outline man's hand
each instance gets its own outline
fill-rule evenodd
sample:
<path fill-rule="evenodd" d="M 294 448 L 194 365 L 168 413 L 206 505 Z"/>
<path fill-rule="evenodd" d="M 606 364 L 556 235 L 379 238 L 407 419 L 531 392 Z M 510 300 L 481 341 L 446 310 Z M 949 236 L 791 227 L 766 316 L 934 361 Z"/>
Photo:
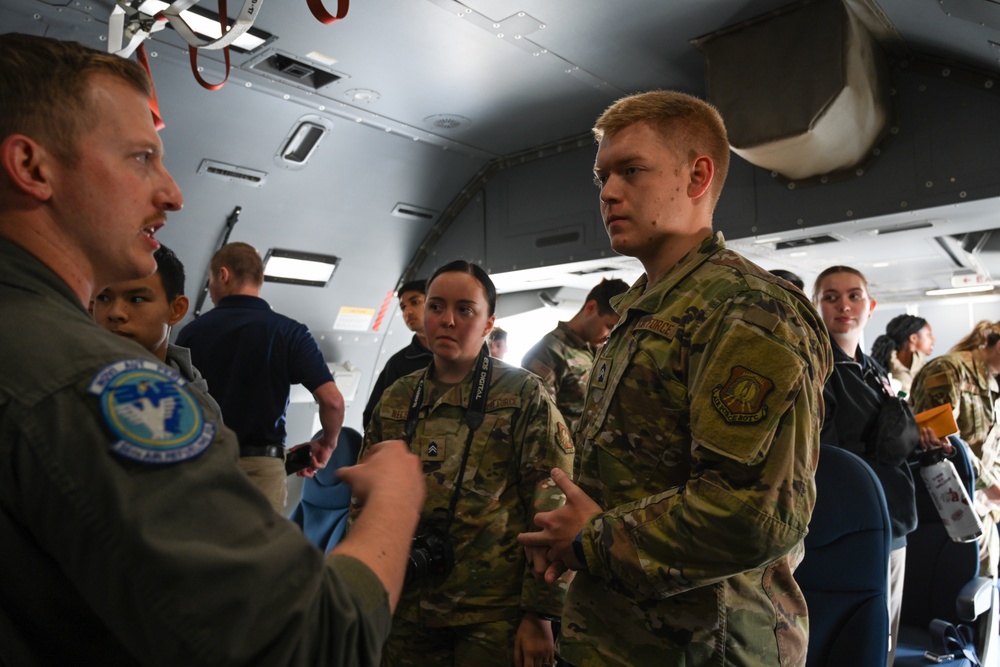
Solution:
<path fill-rule="evenodd" d="M 516 632 L 514 645 L 515 655 L 515 667 L 551 667 L 555 663 L 554 646 L 554 638 L 550 621 L 543 620 L 536 614 L 532 612 L 526 612 Z"/>
<path fill-rule="evenodd" d="M 345 410 L 345 402 L 339 390 L 333 381 L 328 381 L 313 391 L 313 395 L 319 406 L 319 416 L 322 429 L 319 437 L 309 443 L 312 454 L 312 464 L 298 473 L 300 477 L 313 477 L 317 472 L 325 467 L 337 445 L 339 435 L 343 422 Z"/>
<path fill-rule="evenodd" d="M 354 557 L 368 565 L 380 580 L 388 593 L 390 608 L 395 611 L 403 586 L 407 559 L 426 495 L 426 483 L 419 457 L 413 455 L 405 442 L 397 440 L 378 443 L 369 449 L 363 460 L 356 465 L 339 469 L 336 474 L 351 486 L 353 494 L 364 504 L 352 527 L 343 540 L 333 549 L 332 553 Z"/>
<path fill-rule="evenodd" d="M 531 562 L 536 579 L 552 584 L 566 569 L 581 570 L 586 564 L 578 561 L 573 552 L 572 543 L 593 516 L 601 512 L 602 508 L 588 496 L 560 469 L 551 470 L 551 478 L 566 496 L 566 504 L 555 510 L 536 514 L 533 521 L 542 531 L 522 533 L 517 538 L 525 546 L 526 556 Z"/>
<path fill-rule="evenodd" d="M 421 508 L 426 496 L 426 484 L 420 459 L 410 451 L 409 445 L 400 439 L 377 443 L 368 449 L 363 459 L 356 465 L 342 468 L 337 471 L 338 477 L 350 485 L 354 496 L 363 504 L 373 494 L 377 494 L 381 497 L 392 496 L 400 503 L 400 508 Z"/>

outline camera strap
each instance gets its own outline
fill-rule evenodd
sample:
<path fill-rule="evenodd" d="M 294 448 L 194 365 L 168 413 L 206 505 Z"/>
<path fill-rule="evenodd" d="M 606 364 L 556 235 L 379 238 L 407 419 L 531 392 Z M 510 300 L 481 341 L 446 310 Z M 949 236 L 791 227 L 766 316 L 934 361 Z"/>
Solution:
<path fill-rule="evenodd" d="M 476 431 L 482 424 L 485 418 L 486 404 L 492 373 L 492 361 L 485 342 L 475 364 L 473 379 L 468 405 L 465 414 L 465 420 L 468 431 L 459 472 L 448 510 L 446 528 L 446 534 L 450 529 L 471 450 L 471 443 Z M 425 379 L 432 369 L 429 368 L 421 377 L 414 392 L 408 413 L 405 437 L 406 442 L 411 443 L 416 430 L 420 408 L 423 402 Z"/>

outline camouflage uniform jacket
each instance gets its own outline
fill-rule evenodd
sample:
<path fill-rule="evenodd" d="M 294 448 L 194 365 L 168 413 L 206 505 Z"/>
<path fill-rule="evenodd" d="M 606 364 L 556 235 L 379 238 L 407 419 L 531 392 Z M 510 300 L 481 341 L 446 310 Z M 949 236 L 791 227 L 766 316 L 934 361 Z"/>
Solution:
<path fill-rule="evenodd" d="M 590 520 L 581 538 L 589 573 L 579 572 L 568 589 L 559 654 L 577 667 L 604 665 L 749 665 L 803 665 L 807 646 L 806 604 L 792 574 L 803 554 L 803 542 L 815 500 L 814 472 L 819 453 L 824 384 L 832 369 L 832 352 L 825 326 L 803 293 L 783 289 L 776 278 L 726 248 L 719 233 L 688 253 L 657 283 L 648 285 L 645 276 L 612 303 L 623 318 L 595 360 L 584 415 L 576 435 L 578 484 L 606 510 Z"/>
<path fill-rule="evenodd" d="M 549 472 L 555 466 L 572 473 L 573 447 L 563 419 L 536 376 L 494 359 L 492 377 L 487 399 L 485 420 L 474 436 L 450 536 L 456 564 L 450 575 L 406 588 L 396 613 L 398 617 L 427 626 L 453 626 L 517 618 L 527 611 L 559 616 L 566 586 L 548 586 L 534 580 L 517 537 L 518 533 L 535 529 L 532 520 L 535 512 L 556 509 L 566 499 L 550 479 Z M 432 366 L 399 379 L 384 394 L 365 436 L 365 449 L 380 440 L 404 438 L 410 403 L 420 377 L 426 373 L 425 394 L 411 448 L 423 460 L 427 483 L 427 499 L 423 511 L 421 528 L 446 513 L 453 493 L 469 429 L 464 420 L 472 385 L 472 374 L 441 395 L 431 379 Z"/>
<path fill-rule="evenodd" d="M 962 438 L 969 444 L 976 473 L 978 488 L 985 488 L 1000 482 L 1000 426 L 998 426 L 997 401 L 1000 396 L 997 380 L 993 377 L 984 361 L 975 352 L 951 352 L 936 358 L 927 363 L 913 382 L 911 400 L 914 412 L 920 412 L 950 402 Z"/>
<path fill-rule="evenodd" d="M 594 360 L 594 349 L 585 341 L 570 330 L 567 322 L 559 322 L 556 328 L 544 336 L 522 359 L 522 367 L 538 375 L 554 400 L 572 432 L 576 429 L 583 411 L 587 385 Z"/>

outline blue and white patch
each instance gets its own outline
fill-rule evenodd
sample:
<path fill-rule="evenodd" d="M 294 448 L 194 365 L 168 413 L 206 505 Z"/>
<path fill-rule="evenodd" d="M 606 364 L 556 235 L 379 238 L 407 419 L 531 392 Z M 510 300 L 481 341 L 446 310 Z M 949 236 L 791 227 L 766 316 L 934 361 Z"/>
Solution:
<path fill-rule="evenodd" d="M 116 362 L 100 370 L 91 381 L 87 391 L 99 397 L 103 416 L 107 425 L 119 439 L 111 448 L 120 455 L 135 461 L 159 464 L 173 463 L 190 459 L 204 451 L 213 440 L 216 430 L 215 425 L 206 421 L 201 406 L 185 387 L 187 383 L 177 372 L 152 360 L 132 359 Z"/>

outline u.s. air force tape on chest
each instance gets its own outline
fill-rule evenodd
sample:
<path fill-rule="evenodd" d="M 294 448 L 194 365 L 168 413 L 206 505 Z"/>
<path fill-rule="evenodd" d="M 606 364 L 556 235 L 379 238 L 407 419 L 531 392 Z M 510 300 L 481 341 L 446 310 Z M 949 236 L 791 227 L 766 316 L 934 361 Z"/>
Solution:
<path fill-rule="evenodd" d="M 206 449 L 214 437 L 216 430 L 215 425 L 206 421 L 200 405 L 185 386 L 187 382 L 175 371 L 154 361 L 145 359 L 128 359 L 103 367 L 90 382 L 87 391 L 99 397 L 103 417 L 108 427 L 118 439 L 112 446 L 112 450 L 122 456 L 135 461 L 160 464 L 174 463 L 192 458 Z"/>

